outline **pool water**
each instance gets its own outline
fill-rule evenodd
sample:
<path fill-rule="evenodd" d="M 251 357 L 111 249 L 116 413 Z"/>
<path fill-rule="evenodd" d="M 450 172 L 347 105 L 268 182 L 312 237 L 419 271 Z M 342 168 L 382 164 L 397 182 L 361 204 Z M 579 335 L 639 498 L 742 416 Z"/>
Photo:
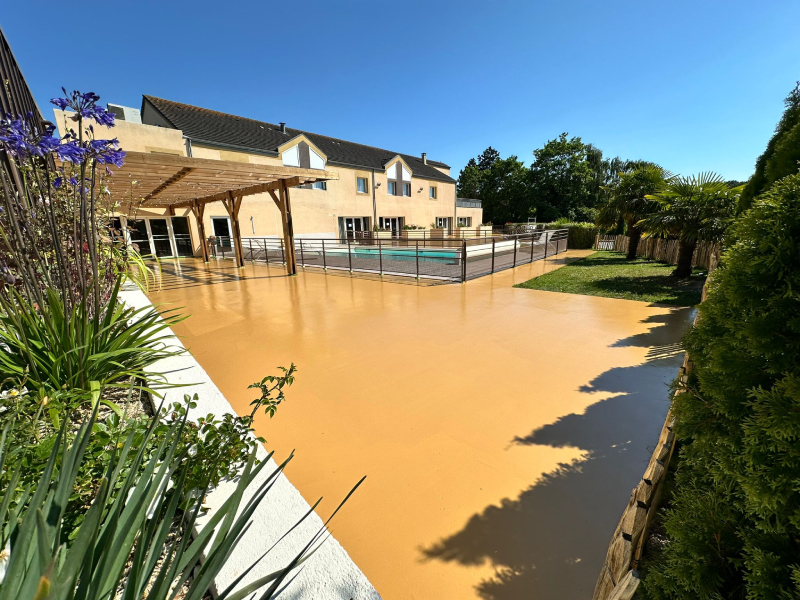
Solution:
<path fill-rule="evenodd" d="M 390 249 L 381 249 L 380 254 L 382 257 L 394 260 L 416 260 L 416 249 L 410 248 L 406 249 L 400 248 L 394 248 Z M 422 261 L 426 260 L 447 259 L 455 260 L 460 256 L 460 251 L 434 250 L 430 250 L 426 249 L 419 252 L 419 259 Z M 378 256 L 380 251 L 376 248 L 352 248 L 351 253 L 355 256 Z M 336 248 L 336 249 L 326 249 L 326 253 L 330 254 L 339 253 L 346 254 L 348 250 Z"/>

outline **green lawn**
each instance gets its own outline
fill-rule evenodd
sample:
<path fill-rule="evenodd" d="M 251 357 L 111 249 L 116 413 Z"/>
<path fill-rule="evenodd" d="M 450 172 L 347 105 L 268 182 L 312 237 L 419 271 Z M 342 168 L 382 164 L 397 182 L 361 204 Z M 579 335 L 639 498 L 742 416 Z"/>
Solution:
<path fill-rule="evenodd" d="M 680 280 L 670 276 L 675 266 L 644 259 L 626 261 L 624 253 L 605 251 L 599 251 L 563 267 L 515 286 L 523 288 L 634 300 L 680 306 L 691 306 L 699 303 L 706 273 L 692 275 L 689 279 Z"/>

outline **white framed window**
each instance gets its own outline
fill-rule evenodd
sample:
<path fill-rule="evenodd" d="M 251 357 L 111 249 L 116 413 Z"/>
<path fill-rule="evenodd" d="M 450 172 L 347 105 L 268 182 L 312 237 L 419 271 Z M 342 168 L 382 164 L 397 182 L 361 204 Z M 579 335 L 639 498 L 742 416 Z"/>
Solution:
<path fill-rule="evenodd" d="M 437 190 L 435 186 L 430 186 L 429 189 L 429 198 L 433 200 L 437 199 Z"/>
<path fill-rule="evenodd" d="M 365 194 L 368 193 L 368 181 L 366 177 L 357 177 L 357 192 Z"/>
<path fill-rule="evenodd" d="M 436 217 L 436 227 L 442 229 L 448 229 L 449 227 L 450 218 L 448 217 Z"/>
<path fill-rule="evenodd" d="M 314 188 L 312 189 L 326 190 L 327 188 L 327 182 L 323 181 L 318 181 L 320 182 L 314 182 L 312 187 Z"/>
<path fill-rule="evenodd" d="M 290 166 L 299 167 L 300 165 L 299 145 L 296 145 L 282 152 L 282 161 L 284 166 Z"/>
<path fill-rule="evenodd" d="M 472 223 L 472 217 L 458 217 L 457 224 L 460 227 L 471 227 Z"/>
<path fill-rule="evenodd" d="M 388 194 L 393 196 L 397 195 L 397 182 L 393 181 L 389 181 L 388 184 Z"/>
<path fill-rule="evenodd" d="M 411 195 L 411 184 L 409 183 L 404 183 L 403 186 L 403 196 L 407 196 L 410 197 Z"/>
<path fill-rule="evenodd" d="M 325 170 L 325 161 L 314 149 L 309 147 L 309 160 L 310 168 L 314 169 Z"/>
<path fill-rule="evenodd" d="M 382 230 L 388 230 L 396 232 L 402 229 L 403 223 L 403 217 L 379 217 L 379 228 Z"/>

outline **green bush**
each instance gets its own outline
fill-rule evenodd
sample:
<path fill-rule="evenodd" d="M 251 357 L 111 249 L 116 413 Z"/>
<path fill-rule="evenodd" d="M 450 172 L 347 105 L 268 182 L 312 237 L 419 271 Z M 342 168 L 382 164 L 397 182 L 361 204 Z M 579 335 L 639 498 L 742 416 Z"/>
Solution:
<path fill-rule="evenodd" d="M 257 508 L 291 457 L 271 472 L 262 485 L 251 486 L 259 472 L 270 464 L 266 460 L 256 465 L 254 448 L 249 454 L 235 491 L 202 528 L 197 521 L 205 494 L 193 494 L 187 477 L 196 462 L 182 446 L 183 433 L 189 425 L 185 416 L 169 424 L 160 436 L 155 435 L 160 420 L 154 418 L 142 434 L 138 451 L 134 446 L 138 432 L 133 431 L 109 444 L 111 455 L 97 483 L 95 498 L 81 507 L 82 518 L 79 529 L 65 527 L 77 477 L 95 435 L 97 408 L 72 437 L 62 424 L 37 483 L 19 491 L 17 484 L 22 477 L 22 464 L 10 464 L 8 442 L 13 425 L 8 423 L 0 437 L 0 466 L 10 470 L 9 483 L 0 494 L 0 546 L 3 550 L 0 600 L 95 600 L 118 598 L 172 599 L 186 586 L 182 598 L 202 600 Z M 274 598 L 293 569 L 314 552 L 325 536 L 324 525 L 292 561 L 279 570 L 263 577 L 236 593 L 231 588 L 221 591 L 218 598 L 239 599 L 269 585 L 262 598 Z M 169 536 L 177 521 L 182 521 L 186 531 L 198 530 L 197 536 L 183 535 L 172 541 Z M 203 488 L 208 489 L 213 465 L 207 465 Z M 253 498 L 243 503 L 244 491 L 252 486 Z M 154 445 L 156 450 L 148 455 L 143 449 Z M 203 552 L 207 553 L 207 560 L 199 561 Z M 180 507 L 189 498 L 185 512 Z"/>
<path fill-rule="evenodd" d="M 161 377 L 147 372 L 147 368 L 158 360 L 181 351 L 166 349 L 164 331 L 182 318 L 172 313 L 160 313 L 152 308 L 134 309 L 117 302 L 117 296 L 122 277 L 118 277 L 102 316 L 94 317 L 85 302 L 76 303 L 70 309 L 56 292 L 49 288 L 41 292 L 48 302 L 39 307 L 11 289 L 10 296 L 0 295 L 0 342 L 6 350 L 0 354 L 0 380 L 20 381 L 24 378 L 34 388 L 88 390 L 88 382 L 97 380 L 102 386 L 123 379 L 133 378 L 157 382 Z"/>
<path fill-rule="evenodd" d="M 676 436 L 683 443 L 672 504 L 664 519 L 669 540 L 661 560 L 645 577 L 643 595 L 653 599 L 739 599 L 756 600 L 800 598 L 800 295 L 800 174 L 780 179 L 730 230 L 721 265 L 712 275 L 707 300 L 700 305 L 699 325 L 686 336 L 685 345 L 696 366 L 685 389 L 679 389 L 674 401 Z"/>
<path fill-rule="evenodd" d="M 590 249 L 594 246 L 596 235 L 601 231 L 594 223 L 580 222 L 571 222 L 564 220 L 560 220 L 555 222 L 542 224 L 545 229 L 568 229 L 568 249 Z"/>

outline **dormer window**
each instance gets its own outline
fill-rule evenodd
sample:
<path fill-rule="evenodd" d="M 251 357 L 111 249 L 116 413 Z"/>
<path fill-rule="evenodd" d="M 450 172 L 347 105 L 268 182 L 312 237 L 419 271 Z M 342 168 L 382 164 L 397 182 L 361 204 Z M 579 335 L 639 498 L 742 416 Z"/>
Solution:
<path fill-rule="evenodd" d="M 298 168 L 325 170 L 326 158 L 321 151 L 312 144 L 304 135 L 300 135 L 286 143 L 278 149 L 281 155 L 283 166 L 300 167 Z"/>
<path fill-rule="evenodd" d="M 399 189 L 403 196 L 411 197 L 411 172 L 399 157 L 386 170 L 388 186 L 388 194 L 394 196 L 400 195 Z"/>

